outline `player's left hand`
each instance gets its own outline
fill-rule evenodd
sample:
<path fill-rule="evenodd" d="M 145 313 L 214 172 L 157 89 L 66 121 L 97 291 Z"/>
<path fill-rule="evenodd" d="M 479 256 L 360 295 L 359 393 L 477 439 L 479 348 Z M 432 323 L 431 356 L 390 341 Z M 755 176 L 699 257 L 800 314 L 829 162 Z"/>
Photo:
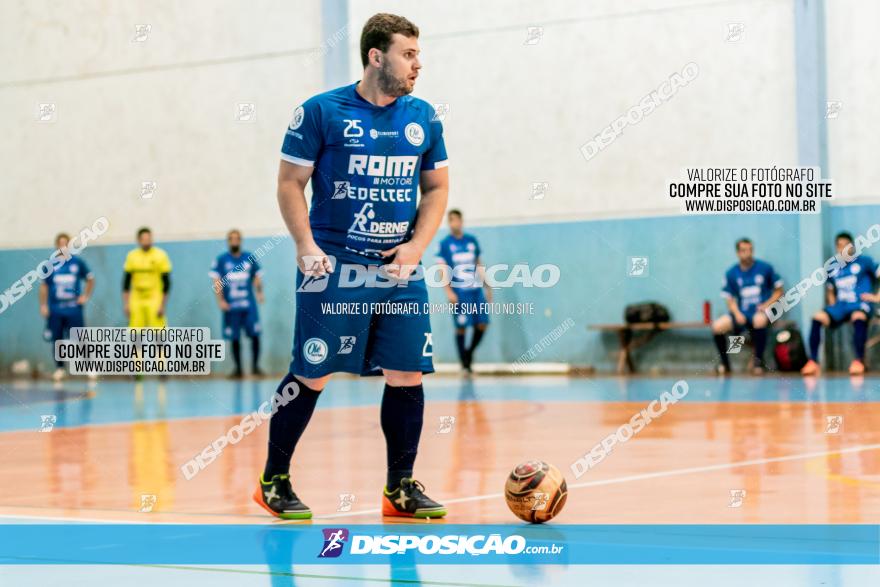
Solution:
<path fill-rule="evenodd" d="M 263 304 L 265 300 L 264 294 L 261 292 L 257 292 L 256 295 L 256 299 L 259 304 Z"/>
<path fill-rule="evenodd" d="M 862 293 L 860 297 L 862 301 L 870 302 L 874 303 L 880 301 L 880 293 L 876 294 L 866 293 Z"/>
<path fill-rule="evenodd" d="M 406 242 L 391 249 L 380 252 L 383 257 L 387 258 L 393 255 L 392 262 L 386 266 L 386 273 L 390 276 L 402 280 L 407 280 L 415 270 L 424 252 L 421 248 L 411 242 Z"/>
<path fill-rule="evenodd" d="M 77 304 L 79 305 L 83 305 L 88 301 L 88 297 L 85 295 L 80 295 L 77 299 Z"/>
<path fill-rule="evenodd" d="M 157 312 L 157 316 L 159 317 L 163 317 L 165 314 L 165 308 L 164 304 L 160 306 Z"/>

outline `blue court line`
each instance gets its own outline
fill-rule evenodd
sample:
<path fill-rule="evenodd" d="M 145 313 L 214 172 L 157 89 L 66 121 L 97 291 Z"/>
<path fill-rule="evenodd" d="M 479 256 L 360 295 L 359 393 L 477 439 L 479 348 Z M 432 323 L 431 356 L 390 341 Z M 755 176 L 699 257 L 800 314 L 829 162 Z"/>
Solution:
<path fill-rule="evenodd" d="M 342 565 L 387 564 L 402 560 L 412 564 L 553 565 L 629 564 L 824 565 L 880 565 L 880 525 L 475 525 L 441 524 L 325 526 L 311 525 L 119 525 L 75 524 L 0 525 L 0 565 L 39 564 L 195 564 Z M 529 552 L 536 547 L 544 551 Z M 449 553 L 431 552 L 440 549 Z"/>

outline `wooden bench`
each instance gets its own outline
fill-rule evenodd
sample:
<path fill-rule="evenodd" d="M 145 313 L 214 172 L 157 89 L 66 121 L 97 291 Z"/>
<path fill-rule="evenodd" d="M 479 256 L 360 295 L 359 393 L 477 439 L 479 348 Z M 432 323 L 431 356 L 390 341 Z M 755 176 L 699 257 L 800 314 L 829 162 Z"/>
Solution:
<path fill-rule="evenodd" d="M 632 356 L 632 351 L 648 343 L 659 333 L 671 330 L 696 330 L 709 329 L 711 325 L 700 322 L 662 322 L 660 323 L 603 324 L 589 325 L 589 329 L 603 332 L 616 333 L 618 337 L 620 346 L 617 362 L 617 373 L 622 374 L 628 372 L 635 373 L 636 369 Z"/>
<path fill-rule="evenodd" d="M 650 342 L 658 333 L 670 330 L 695 330 L 710 329 L 710 325 L 700 322 L 663 322 L 659 323 L 607 324 L 597 324 L 588 326 L 588 329 L 617 334 L 620 345 L 617 362 L 617 373 L 624 374 L 628 372 L 635 373 L 636 369 L 632 356 L 632 351 Z M 866 340 L 866 351 L 880 343 L 880 332 Z M 835 354 L 829 362 L 830 366 L 837 364 L 843 364 L 840 358 L 840 345 L 834 345 Z M 880 316 L 874 316 L 869 322 L 869 327 L 880 325 Z M 807 344 L 809 332 L 804 335 L 804 343 Z M 772 346 L 772 337 L 769 342 Z M 825 336 L 829 336 L 826 331 Z"/>

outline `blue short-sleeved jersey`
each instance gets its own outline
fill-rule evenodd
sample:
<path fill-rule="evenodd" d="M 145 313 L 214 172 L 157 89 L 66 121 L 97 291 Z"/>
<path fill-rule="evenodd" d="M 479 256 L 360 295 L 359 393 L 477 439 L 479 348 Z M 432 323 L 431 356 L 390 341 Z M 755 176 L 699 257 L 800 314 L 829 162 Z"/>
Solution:
<path fill-rule="evenodd" d="M 476 263 L 482 251 L 476 238 L 468 234 L 463 234 L 461 238 L 455 238 L 451 233 L 440 242 L 437 255 L 447 265 L 453 269 L 452 287 L 458 289 L 474 289 L 482 287 L 476 280 Z"/>
<path fill-rule="evenodd" d="M 728 298 L 732 297 L 736 299 L 741 312 L 748 314 L 754 313 L 758 305 L 769 299 L 776 288 L 782 287 L 783 281 L 770 264 L 757 259 L 755 259 L 751 267 L 744 271 L 738 263 L 732 266 L 726 273 L 722 288 L 722 296 Z"/>
<path fill-rule="evenodd" d="M 836 292 L 836 298 L 838 302 L 850 303 L 859 302 L 862 293 L 873 293 L 874 280 L 880 276 L 880 268 L 872 258 L 866 255 L 860 255 L 842 268 L 830 278 L 829 287 L 833 287 Z"/>
<path fill-rule="evenodd" d="M 223 295 L 231 310 L 240 310 L 255 307 L 255 299 L 253 286 L 254 278 L 263 271 L 255 258 L 249 252 L 242 252 L 236 256 L 228 252 L 219 255 L 213 263 L 208 275 L 213 279 L 219 279 L 223 287 Z"/>
<path fill-rule="evenodd" d="M 72 256 L 43 280 L 48 287 L 48 305 L 51 313 L 75 310 L 79 307 L 77 300 L 82 293 L 82 281 L 92 277 L 92 273 L 85 262 L 78 257 Z"/>
<path fill-rule="evenodd" d="M 290 163 L 315 168 L 311 178 L 312 192 L 310 223 L 315 240 L 319 246 L 326 244 L 375 257 L 382 251 L 409 240 L 415 222 L 420 171 L 443 168 L 448 164 L 442 127 L 431 104 L 411 96 L 401 96 L 388 106 L 380 107 L 367 101 L 356 92 L 356 83 L 314 96 L 295 110 L 282 145 L 281 158 Z"/>

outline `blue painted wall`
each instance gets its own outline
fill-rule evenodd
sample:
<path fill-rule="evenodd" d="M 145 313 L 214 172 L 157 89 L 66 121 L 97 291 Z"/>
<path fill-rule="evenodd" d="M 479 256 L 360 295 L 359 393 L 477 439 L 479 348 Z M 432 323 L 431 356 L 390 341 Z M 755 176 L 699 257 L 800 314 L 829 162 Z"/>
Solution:
<path fill-rule="evenodd" d="M 558 264 L 562 274 L 557 286 L 546 289 L 517 287 L 495 291 L 495 301 L 534 303 L 534 315 L 496 316 L 478 356 L 481 361 L 512 362 L 569 317 L 576 323 L 554 344 L 541 352 L 536 360 L 593 365 L 601 370 L 612 370 L 616 340 L 585 328 L 590 324 L 621 321 L 625 304 L 652 299 L 667 305 L 676 321 L 700 321 L 703 301 L 710 300 L 714 317 L 724 310 L 718 293 L 724 270 L 735 262 L 734 241 L 743 235 L 754 239 L 757 256 L 774 264 L 788 285 L 799 279 L 798 219 L 795 215 L 713 216 L 683 216 L 479 227 L 469 230 L 480 239 L 485 263 Z M 264 244 L 274 247 L 261 260 L 265 270 L 266 304 L 261 308 L 264 331 L 264 363 L 271 371 L 283 372 L 289 360 L 294 310 L 294 246 L 289 238 L 276 243 L 271 236 L 247 237 L 244 246 L 252 251 Z M 206 272 L 212 260 L 224 247 L 223 241 L 158 242 L 168 252 L 174 265 L 172 293 L 168 309 L 170 325 L 210 326 L 218 337 L 220 317 Z M 39 315 L 36 288 L 0 315 L 0 372 L 7 372 L 12 361 L 24 358 L 51 367 L 50 345 L 42 341 L 43 320 Z M 122 263 L 130 245 L 96 246 L 87 248 L 82 254 L 96 275 L 97 287 L 86 313 L 88 325 L 125 325 L 121 304 Z M 640 351 L 640 360 L 645 369 L 657 365 L 696 369 L 714 360 L 713 349 L 706 332 L 664 334 L 663 344 L 653 344 Z M 0 287 L 6 288 L 50 254 L 48 250 L 0 250 Z M 880 206 L 836 206 L 831 209 L 832 234 L 845 229 L 858 235 L 880 219 Z M 445 362 L 456 360 L 450 316 L 438 315 L 431 320 L 435 334 L 435 360 Z M 627 277 L 627 263 L 630 256 L 649 257 L 647 277 Z M 431 291 L 431 302 L 445 302 L 443 291 Z M 427 257 L 432 259 L 436 246 L 432 246 Z M 830 242 L 822 248 L 831 252 Z"/>

